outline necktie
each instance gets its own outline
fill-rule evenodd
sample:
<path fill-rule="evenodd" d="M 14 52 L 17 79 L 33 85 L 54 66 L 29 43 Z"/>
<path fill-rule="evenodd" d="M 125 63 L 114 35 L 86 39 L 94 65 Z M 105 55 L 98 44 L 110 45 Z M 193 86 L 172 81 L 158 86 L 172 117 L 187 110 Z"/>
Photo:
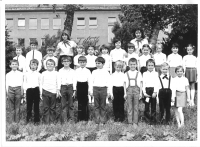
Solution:
<path fill-rule="evenodd" d="M 34 59 L 34 51 L 33 49 L 33 54 L 32 59 Z"/>
<path fill-rule="evenodd" d="M 20 62 L 18 60 L 19 56 L 17 54 L 17 61 Z"/>
<path fill-rule="evenodd" d="M 168 78 L 166 74 L 162 79 L 165 79 L 165 77 L 168 81 Z"/>

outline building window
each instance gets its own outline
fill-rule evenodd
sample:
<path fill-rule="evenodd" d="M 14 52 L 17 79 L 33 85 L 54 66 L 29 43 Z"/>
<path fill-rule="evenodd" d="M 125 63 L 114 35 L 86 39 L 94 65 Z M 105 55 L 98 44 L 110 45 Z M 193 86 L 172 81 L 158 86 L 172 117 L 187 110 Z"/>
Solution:
<path fill-rule="evenodd" d="M 116 17 L 108 17 L 108 43 L 111 43 L 113 38 L 114 38 L 114 34 L 112 32 L 112 27 L 113 29 L 114 24 L 117 20 L 116 21 Z"/>
<path fill-rule="evenodd" d="M 30 38 L 29 41 L 29 45 L 30 43 L 30 42 L 34 42 L 38 40 L 35 38 Z"/>
<path fill-rule="evenodd" d="M 18 18 L 18 29 L 25 29 L 25 18 Z"/>
<path fill-rule="evenodd" d="M 77 18 L 77 29 L 85 29 L 85 18 L 81 17 L 82 18 Z"/>
<path fill-rule="evenodd" d="M 6 24 L 8 29 L 13 29 L 13 18 L 7 18 L 6 20 Z"/>
<path fill-rule="evenodd" d="M 45 19 L 41 19 L 41 29 L 49 29 L 49 19 L 47 18 L 43 18 Z"/>
<path fill-rule="evenodd" d="M 113 26 L 116 21 L 117 21 L 116 18 L 117 17 L 109 17 L 108 20 L 108 25 L 109 25 Z"/>
<path fill-rule="evenodd" d="M 37 19 L 35 18 L 30 18 L 29 21 L 29 29 L 37 29 Z"/>
<path fill-rule="evenodd" d="M 18 38 L 18 45 L 23 46 L 25 45 L 25 39 L 23 38 Z"/>
<path fill-rule="evenodd" d="M 45 38 L 41 38 L 41 46 L 45 46 Z"/>
<path fill-rule="evenodd" d="M 61 19 L 53 19 L 53 29 L 61 29 Z"/>
<path fill-rule="evenodd" d="M 97 28 L 97 18 L 95 17 L 90 17 L 89 20 L 89 28 Z"/>

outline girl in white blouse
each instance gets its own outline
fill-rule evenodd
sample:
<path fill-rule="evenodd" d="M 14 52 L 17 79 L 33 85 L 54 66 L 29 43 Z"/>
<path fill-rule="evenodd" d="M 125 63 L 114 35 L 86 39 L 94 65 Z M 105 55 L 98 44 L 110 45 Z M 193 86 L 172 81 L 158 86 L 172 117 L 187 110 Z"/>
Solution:
<path fill-rule="evenodd" d="M 179 128 L 183 126 L 184 126 L 184 116 L 182 110 L 183 107 L 187 106 L 187 102 L 188 104 L 190 100 L 189 83 L 187 78 L 183 76 L 184 72 L 184 68 L 181 66 L 179 66 L 175 68 L 175 71 L 177 75 L 173 80 L 173 85 L 172 83 L 173 90 L 175 97 L 175 99 L 173 95 L 172 100 L 173 101 L 175 101 L 175 112 L 177 123 Z"/>
<path fill-rule="evenodd" d="M 183 58 L 183 66 L 185 70 L 185 77 L 188 78 L 190 85 L 190 87 L 189 87 L 191 99 L 190 100 L 190 104 L 188 105 L 193 106 L 194 106 L 194 102 L 195 90 L 195 83 L 197 80 L 197 56 L 196 58 L 193 54 L 195 48 L 196 47 L 191 44 L 189 44 L 186 48 L 188 55 L 185 55 Z"/>

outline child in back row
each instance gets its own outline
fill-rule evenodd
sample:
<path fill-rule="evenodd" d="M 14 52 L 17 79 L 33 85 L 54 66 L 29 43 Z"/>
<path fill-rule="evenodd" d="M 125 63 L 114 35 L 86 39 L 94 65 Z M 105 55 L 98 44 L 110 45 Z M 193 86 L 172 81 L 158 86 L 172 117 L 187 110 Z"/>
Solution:
<path fill-rule="evenodd" d="M 145 107 L 144 116 L 148 119 L 150 119 L 150 124 L 155 124 L 156 122 L 156 100 L 158 103 L 157 93 L 158 95 L 158 84 L 159 80 L 158 78 L 158 74 L 155 70 L 155 61 L 152 59 L 148 59 L 146 63 L 147 69 L 147 71 L 143 73 L 143 92 L 145 97 L 144 102 L 145 100 Z M 151 106 L 151 111 L 149 110 L 149 106 Z"/>
<path fill-rule="evenodd" d="M 163 52 L 162 54 L 163 45 L 160 43 L 161 44 L 156 44 L 156 53 L 154 55 L 155 65 L 155 69 L 159 74 L 160 76 L 161 72 L 161 64 L 165 62 L 166 62 L 166 56 Z"/>
<path fill-rule="evenodd" d="M 95 60 L 97 69 L 92 72 L 92 77 L 91 86 L 93 90 L 91 91 L 92 93 L 90 94 L 94 96 L 94 105 L 95 117 L 95 121 L 98 125 L 101 121 L 101 123 L 105 123 L 106 121 L 106 100 L 110 95 L 109 85 L 110 83 L 110 75 L 108 71 L 104 68 L 103 67 L 105 63 L 105 59 L 103 57 L 99 57 Z"/>
<path fill-rule="evenodd" d="M 19 64 L 17 60 L 13 60 L 10 62 L 10 66 L 12 70 L 8 73 L 6 75 L 6 95 L 9 105 L 9 109 L 11 116 L 9 122 L 14 122 L 18 123 L 20 120 L 20 105 L 23 94 L 23 73 L 17 70 L 19 66 Z"/>
<path fill-rule="evenodd" d="M 14 59 L 18 61 L 19 65 L 18 70 L 22 72 L 25 72 L 25 67 L 26 59 L 22 54 L 22 47 L 21 46 L 17 46 L 16 49 L 16 54 L 17 56 L 12 59 Z"/>
<path fill-rule="evenodd" d="M 141 73 L 136 70 L 137 66 L 137 62 L 138 63 L 136 58 L 131 58 L 128 63 L 130 70 L 129 71 L 125 73 L 126 77 L 127 96 L 127 113 L 128 123 L 131 124 L 136 128 L 138 124 L 139 108 L 139 99 L 143 98 L 142 97 L 142 77 Z"/>
<path fill-rule="evenodd" d="M 48 59 L 50 59 L 54 60 L 55 64 L 55 66 L 54 70 L 58 71 L 57 70 L 58 60 L 55 56 L 54 58 L 54 54 L 55 48 L 53 47 L 47 47 L 46 52 L 47 50 L 47 57 L 46 55 L 43 59 L 43 66 L 45 70 L 47 70 L 46 63 Z"/>
<path fill-rule="evenodd" d="M 102 56 L 105 60 L 105 63 L 103 67 L 104 68 L 110 73 L 111 73 L 112 69 L 112 63 L 111 58 L 109 54 L 109 49 L 106 45 L 102 45 L 100 49 L 101 54 L 101 58 Z"/>
<path fill-rule="evenodd" d="M 172 49 L 172 54 L 168 55 L 167 60 L 168 65 L 169 63 L 170 69 L 170 75 L 174 78 L 176 76 L 175 69 L 176 67 L 182 65 L 182 56 L 178 54 L 179 46 L 177 43 L 173 43 L 175 44 L 172 44 L 172 48 L 171 51 Z"/>
<path fill-rule="evenodd" d="M 74 69 L 76 69 L 80 67 L 78 63 L 78 58 L 81 56 L 85 56 L 83 54 L 84 50 L 85 50 L 83 45 L 79 45 L 75 48 L 77 48 L 77 53 L 78 53 L 74 58 L 74 65 L 75 65 Z"/>
<path fill-rule="evenodd" d="M 88 53 L 88 55 L 84 56 L 87 58 L 87 62 L 86 66 L 90 71 L 92 74 L 92 71 L 96 69 L 96 66 L 95 61 L 97 57 L 97 56 L 94 55 L 94 46 L 89 46 L 87 51 Z"/>
<path fill-rule="evenodd" d="M 190 86 L 189 88 L 190 92 L 190 95 L 191 97 L 189 105 L 192 106 L 194 106 L 195 89 L 195 83 L 197 80 L 197 58 L 193 55 L 194 49 L 195 51 L 195 46 L 194 46 L 191 44 L 189 44 L 186 48 L 188 55 L 184 56 L 183 59 L 183 65 L 185 72 L 185 77 L 188 78 Z"/>

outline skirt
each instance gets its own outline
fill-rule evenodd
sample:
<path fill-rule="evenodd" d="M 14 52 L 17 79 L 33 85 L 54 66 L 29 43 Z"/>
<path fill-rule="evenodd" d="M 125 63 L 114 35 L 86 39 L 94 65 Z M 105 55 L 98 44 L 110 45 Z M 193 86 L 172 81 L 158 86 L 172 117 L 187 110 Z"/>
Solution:
<path fill-rule="evenodd" d="M 170 67 L 169 72 L 169 73 L 173 78 L 176 77 L 175 68 L 177 67 Z"/>
<path fill-rule="evenodd" d="M 186 67 L 185 76 L 189 81 L 191 83 L 198 81 L 197 80 L 197 69 L 196 68 L 192 68 Z"/>
<path fill-rule="evenodd" d="M 159 76 L 161 75 L 161 65 L 156 65 L 155 67 L 155 71 L 158 72 Z"/>
<path fill-rule="evenodd" d="M 185 90 L 184 92 L 178 91 L 176 91 L 176 92 L 175 105 L 175 107 L 185 107 L 187 103 L 187 98 Z"/>

